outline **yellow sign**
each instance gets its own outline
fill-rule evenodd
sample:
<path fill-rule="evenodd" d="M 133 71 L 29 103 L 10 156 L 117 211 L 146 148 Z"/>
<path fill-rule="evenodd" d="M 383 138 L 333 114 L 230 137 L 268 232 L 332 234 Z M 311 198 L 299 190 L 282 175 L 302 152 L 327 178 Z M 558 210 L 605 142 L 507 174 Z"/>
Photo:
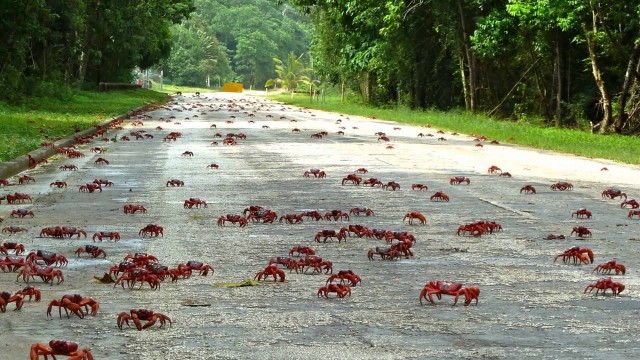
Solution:
<path fill-rule="evenodd" d="M 223 86 L 223 91 L 226 92 L 235 92 L 242 93 L 243 91 L 243 84 L 241 83 L 227 83 L 225 82 Z"/>

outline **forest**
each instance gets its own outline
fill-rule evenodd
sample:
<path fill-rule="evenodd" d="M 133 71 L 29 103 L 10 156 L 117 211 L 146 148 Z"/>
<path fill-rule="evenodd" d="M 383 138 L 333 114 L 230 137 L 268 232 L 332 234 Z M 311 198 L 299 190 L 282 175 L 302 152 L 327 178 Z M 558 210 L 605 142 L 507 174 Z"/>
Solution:
<path fill-rule="evenodd" d="M 517 121 L 540 117 L 545 125 L 589 129 L 595 132 L 637 133 L 640 129 L 639 115 L 640 109 L 640 1 L 544 0 L 536 1 L 522 0 L 290 0 L 313 20 L 312 51 L 315 58 L 313 70 L 333 83 L 344 83 L 357 86 L 366 101 L 378 105 L 398 104 L 414 108 L 447 110 L 459 108 Z"/>
<path fill-rule="evenodd" d="M 242 82 L 246 88 L 263 89 L 267 83 L 287 71 L 282 65 L 297 59 L 298 67 L 323 88 L 351 89 L 361 95 L 362 101 L 380 107 L 400 106 L 415 109 L 461 110 L 514 121 L 535 122 L 548 126 L 585 129 L 593 132 L 636 134 L 640 129 L 640 0 L 619 1 L 563 0 L 256 0 L 78 0 L 56 1 L 34 0 L 4 0 L 0 6 L 0 28 L 5 38 L 0 44 L 0 98 L 9 99 L 27 96 L 64 96 L 72 87 L 93 88 L 100 82 L 130 82 L 133 68 L 164 70 L 165 79 L 174 85 L 215 86 L 226 81 Z"/>

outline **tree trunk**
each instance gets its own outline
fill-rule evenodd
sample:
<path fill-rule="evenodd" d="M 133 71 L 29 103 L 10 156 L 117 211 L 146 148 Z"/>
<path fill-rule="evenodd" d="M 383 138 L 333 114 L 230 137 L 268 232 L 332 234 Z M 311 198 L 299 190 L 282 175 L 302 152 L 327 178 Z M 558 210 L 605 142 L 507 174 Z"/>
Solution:
<path fill-rule="evenodd" d="M 620 133 L 623 126 L 625 115 L 625 110 L 628 97 L 629 90 L 635 78 L 633 75 L 637 63 L 640 56 L 640 43 L 636 43 L 629 59 L 628 64 L 626 71 L 622 89 L 618 101 L 618 113 L 613 124 L 613 128 L 615 132 Z"/>
<path fill-rule="evenodd" d="M 593 12 L 592 30 L 588 29 L 586 25 L 583 25 L 583 29 L 585 36 L 592 67 L 592 72 L 598 88 L 602 96 L 603 117 L 600 123 L 592 126 L 592 133 L 596 127 L 599 127 L 599 133 L 603 134 L 607 132 L 612 119 L 612 105 L 610 96 L 605 85 L 601 70 L 599 65 L 598 58 L 596 51 L 596 45 L 592 36 L 598 32 L 596 14 Z"/>
<path fill-rule="evenodd" d="M 464 0 L 458 0 L 457 3 L 460 17 L 462 34 L 463 39 L 462 39 L 466 60 L 467 60 L 469 84 L 469 109 L 474 113 L 477 109 L 478 100 L 477 97 L 477 83 L 476 64 L 475 57 L 471 50 L 470 36 L 467 21 L 467 19 L 464 8 Z"/>
<path fill-rule="evenodd" d="M 560 42 L 561 40 L 560 35 L 560 31 L 558 28 L 556 31 L 555 56 L 555 72 L 556 90 L 555 119 L 555 126 L 560 127 L 562 123 L 562 90 L 563 92 L 562 83 L 562 64 L 563 66 L 562 57 L 562 51 Z"/>
<path fill-rule="evenodd" d="M 468 89 L 465 72 L 464 65 L 464 60 L 462 56 L 459 56 L 460 75 L 462 83 L 463 93 L 465 104 L 465 108 L 468 112 L 470 109 L 469 94 Z"/>

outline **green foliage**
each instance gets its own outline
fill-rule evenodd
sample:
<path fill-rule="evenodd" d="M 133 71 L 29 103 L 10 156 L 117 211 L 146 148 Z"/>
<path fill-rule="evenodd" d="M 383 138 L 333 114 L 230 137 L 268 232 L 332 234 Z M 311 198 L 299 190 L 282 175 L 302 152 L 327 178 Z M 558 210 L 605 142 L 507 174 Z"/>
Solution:
<path fill-rule="evenodd" d="M 100 93 L 84 91 L 76 91 L 65 99 L 54 97 L 24 98 L 18 101 L 6 102 L 0 102 L 0 161 L 5 161 L 27 153 L 40 147 L 41 142 L 54 138 L 72 135 L 77 128 L 84 129 L 148 103 L 165 103 L 168 95 L 148 90 L 140 89 L 135 90 Z"/>
<path fill-rule="evenodd" d="M 280 85 L 288 91 L 292 93 L 298 89 L 302 85 L 307 85 L 311 84 L 311 79 L 306 74 L 311 74 L 311 69 L 305 67 L 301 59 L 304 54 L 297 56 L 293 53 L 289 53 L 286 62 L 276 58 L 273 59 L 276 64 L 275 70 L 279 77 L 275 79 L 270 79 L 266 82 L 265 87 Z"/>
<path fill-rule="evenodd" d="M 242 81 L 245 87 L 261 88 L 269 78 L 273 78 L 274 58 L 285 58 L 289 52 L 304 53 L 309 51 L 309 37 L 306 19 L 288 5 L 279 5 L 271 0 L 195 0 L 196 12 L 194 12 L 186 30 L 194 33 L 200 31 L 219 42 L 216 69 L 210 74 L 214 77 L 218 76 L 224 81 Z M 179 66 L 190 67 L 183 72 L 191 74 L 178 77 L 171 75 L 176 84 L 202 84 L 202 75 L 195 65 L 176 58 L 165 63 L 165 70 L 173 74 Z M 176 39 L 173 43 L 174 51 L 183 52 L 183 47 L 188 47 L 188 43 L 181 42 Z"/>

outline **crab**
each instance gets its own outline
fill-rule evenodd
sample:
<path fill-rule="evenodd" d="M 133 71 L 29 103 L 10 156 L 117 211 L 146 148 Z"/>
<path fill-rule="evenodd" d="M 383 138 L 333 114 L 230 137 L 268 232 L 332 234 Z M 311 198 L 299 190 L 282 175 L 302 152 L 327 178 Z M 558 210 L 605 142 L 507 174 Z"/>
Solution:
<path fill-rule="evenodd" d="M 618 263 L 614 260 L 611 260 L 599 265 L 592 271 L 597 273 L 608 274 L 612 272 L 610 271 L 615 271 L 616 275 L 622 274 L 623 276 L 626 272 L 626 267 L 622 264 Z"/>
<path fill-rule="evenodd" d="M 90 183 L 88 183 L 79 187 L 79 192 L 87 192 L 92 193 L 98 190 L 101 192 L 102 192 L 102 188 L 100 184 Z"/>
<path fill-rule="evenodd" d="M 139 211 L 144 214 L 147 212 L 147 209 L 142 205 L 125 204 L 123 207 L 123 210 L 125 214 L 133 214 Z"/>
<path fill-rule="evenodd" d="M 51 317 L 51 311 L 54 306 L 59 308 L 59 314 L 60 318 L 63 307 L 68 318 L 70 317 L 69 311 L 77 316 L 81 319 L 85 318 L 85 314 L 90 314 L 94 316 L 96 315 L 99 309 L 99 303 L 91 298 L 85 298 L 78 294 L 74 294 L 72 295 L 66 294 L 59 300 L 52 300 L 47 309 L 47 316 Z M 85 311 L 82 310 L 84 306 Z M 91 310 L 89 313 L 89 306 Z"/>
<path fill-rule="evenodd" d="M 12 295 L 8 292 L 0 292 L 0 312 L 5 313 L 8 303 L 15 303 L 16 307 L 15 311 L 20 310 L 24 302 L 24 298 L 20 292 L 15 293 L 17 294 Z"/>
<path fill-rule="evenodd" d="M 411 190 L 416 190 L 420 191 L 424 190 L 428 190 L 428 186 L 423 184 L 415 183 L 417 184 L 412 184 L 411 188 L 413 189 Z"/>
<path fill-rule="evenodd" d="M 498 175 L 501 177 L 512 177 L 512 175 L 508 172 L 502 172 L 502 173 Z"/>
<path fill-rule="evenodd" d="M 19 295 L 23 297 L 23 299 L 27 297 L 28 296 L 30 301 L 31 301 L 33 297 L 35 302 L 39 302 L 41 299 L 41 291 L 33 286 L 28 286 L 16 292 L 16 295 Z"/>
<path fill-rule="evenodd" d="M 390 188 L 390 189 L 395 191 L 396 189 L 400 189 L 400 184 L 394 181 L 391 181 L 387 183 L 382 185 L 382 188 L 385 189 L 385 190 Z"/>
<path fill-rule="evenodd" d="M 587 248 L 582 248 L 575 246 L 566 250 L 562 253 L 557 255 L 554 259 L 554 264 L 558 258 L 562 258 L 563 263 L 568 264 L 568 263 L 579 264 L 586 264 L 593 263 L 594 259 L 594 255 L 591 249 Z"/>
<path fill-rule="evenodd" d="M 151 327 L 159 320 L 161 329 L 168 321 L 171 328 L 172 323 L 169 317 L 161 313 L 155 312 L 151 310 L 145 309 L 131 309 L 129 313 L 122 312 L 118 315 L 117 320 L 118 327 L 121 331 L 125 322 L 129 327 L 129 320 L 132 320 L 136 328 L 140 331 L 147 328 Z M 143 326 L 142 321 L 147 321 Z"/>
<path fill-rule="evenodd" d="M 54 227 L 43 228 L 41 231 L 39 236 L 42 237 L 46 236 L 49 237 L 61 238 L 65 237 L 63 232 L 62 227 L 58 226 Z"/>
<path fill-rule="evenodd" d="M 67 235 L 70 238 L 76 235 L 79 240 L 81 234 L 82 235 L 83 235 L 85 239 L 87 236 L 87 234 L 85 230 L 80 228 L 70 227 L 65 226 L 61 227 L 63 234 L 63 236 Z"/>
<path fill-rule="evenodd" d="M 17 256 L 7 256 L 2 261 L 0 258 L 0 269 L 4 272 L 8 271 L 11 272 L 17 272 L 21 268 L 25 266 L 30 265 L 30 263 L 26 262 L 24 258 Z"/>
<path fill-rule="evenodd" d="M 376 178 L 368 178 L 363 181 L 363 186 L 368 186 L 372 187 L 377 186 L 382 186 L 384 185 L 381 181 Z"/>
<path fill-rule="evenodd" d="M 350 214 L 356 216 L 361 216 L 359 215 L 363 214 L 368 217 L 374 215 L 374 211 L 372 209 L 364 207 L 357 207 L 350 209 L 349 215 Z"/>
<path fill-rule="evenodd" d="M 461 283 L 452 282 L 434 281 L 433 280 L 426 284 L 420 294 L 419 298 L 421 305 L 423 299 L 427 300 L 432 303 L 435 303 L 432 296 L 436 295 L 439 300 L 443 294 L 446 295 L 455 296 L 453 305 L 457 304 L 458 299 L 461 295 L 465 295 L 465 306 L 468 306 L 474 299 L 477 305 L 480 292 L 480 288 L 473 286 L 464 288 Z"/>
<path fill-rule="evenodd" d="M 542 238 L 545 240 L 564 240 L 566 237 L 564 235 L 560 234 L 556 235 L 557 234 L 549 234 L 546 236 Z"/>
<path fill-rule="evenodd" d="M 130 289 L 134 287 L 138 281 L 140 284 L 140 289 L 144 284 L 145 282 L 149 284 L 152 290 L 156 290 L 160 288 L 160 281 L 158 276 L 154 274 L 150 271 L 144 268 L 135 268 L 129 272 L 124 273 L 123 275 L 118 278 L 114 284 L 114 289 L 119 283 L 124 288 L 125 281 Z"/>
<path fill-rule="evenodd" d="M 606 294 L 606 290 L 611 289 L 614 296 L 619 295 L 623 290 L 624 292 L 625 287 L 622 283 L 618 282 L 613 282 L 610 276 L 607 278 L 598 280 L 596 283 L 588 285 L 585 289 L 583 293 L 591 293 L 593 289 L 597 289 L 595 296 L 597 296 L 602 289 L 603 296 Z"/>
<path fill-rule="evenodd" d="M 576 226 L 578 227 L 573 227 L 571 234 L 572 236 L 574 233 L 579 237 L 591 237 L 592 235 L 591 231 L 587 228 L 583 226 Z"/>
<path fill-rule="evenodd" d="M 207 276 L 209 272 L 214 273 L 214 269 L 211 265 L 205 264 L 199 261 L 190 260 L 185 264 L 180 263 L 177 267 L 178 271 L 185 277 L 190 277 L 193 270 L 198 271 L 200 276 Z"/>
<path fill-rule="evenodd" d="M 186 200 L 185 199 L 184 205 L 183 205 L 186 210 L 186 208 L 190 209 L 194 207 L 199 208 L 202 206 L 205 208 L 209 207 L 208 206 L 207 202 L 198 198 L 190 198 Z"/>
<path fill-rule="evenodd" d="M 303 215 L 301 214 L 284 214 L 286 215 L 282 215 L 279 219 L 280 224 L 284 221 L 285 221 L 290 224 L 295 224 L 304 222 L 303 221 Z"/>
<path fill-rule="evenodd" d="M 458 185 L 464 182 L 468 185 L 470 184 L 470 179 L 466 177 L 462 176 L 457 176 L 450 179 L 450 185 Z"/>
<path fill-rule="evenodd" d="M 63 171 L 67 171 L 78 170 L 78 167 L 75 165 L 67 164 L 59 167 L 59 169 Z"/>
<path fill-rule="evenodd" d="M 495 174 L 501 174 L 502 172 L 501 168 L 500 168 L 497 166 L 493 165 L 488 168 L 488 173 Z"/>
<path fill-rule="evenodd" d="M 38 360 L 42 355 L 46 360 L 50 355 L 54 360 L 56 356 L 68 356 L 70 360 L 92 360 L 94 359 L 89 349 L 79 349 L 79 344 L 71 341 L 51 340 L 48 345 L 41 343 L 34 343 L 31 345 L 30 356 L 30 360 Z"/>
<path fill-rule="evenodd" d="M 571 183 L 567 182 L 559 182 L 554 184 L 553 184 L 549 187 L 554 191 L 558 191 L 573 190 L 573 186 Z"/>
<path fill-rule="evenodd" d="M 345 183 L 349 183 L 353 184 L 357 186 L 362 182 L 362 177 L 352 174 L 348 174 L 345 178 L 342 179 L 342 185 L 345 185 Z"/>
<path fill-rule="evenodd" d="M 67 183 L 63 181 L 55 181 L 51 183 L 50 182 L 50 187 L 54 187 L 61 188 L 67 187 Z"/>
<path fill-rule="evenodd" d="M 11 227 L 6 227 L 2 229 L 3 234 L 4 233 L 7 232 L 11 234 L 14 234 L 20 232 L 25 232 L 29 231 L 25 228 L 14 226 L 9 226 Z"/>
<path fill-rule="evenodd" d="M 377 247 L 374 249 L 369 249 L 368 252 L 368 258 L 371 262 L 373 259 L 374 255 L 378 255 L 383 260 L 392 260 L 396 259 L 400 257 L 400 253 L 396 250 L 395 250 L 390 247 Z"/>
<path fill-rule="evenodd" d="M 21 276 L 24 282 L 29 282 L 29 278 L 33 278 L 38 275 L 45 283 L 51 282 L 51 285 L 53 285 L 53 279 L 57 278 L 58 282 L 57 283 L 58 285 L 64 281 L 64 277 L 61 270 L 55 269 L 51 267 L 38 266 L 34 265 L 25 265 L 18 273 L 16 280 L 17 281 Z"/>
<path fill-rule="evenodd" d="M 299 245 L 292 247 L 289 252 L 289 256 L 293 256 L 296 252 L 299 256 L 302 255 L 308 256 L 311 255 L 315 255 L 315 250 L 308 246 L 304 246 Z"/>
<path fill-rule="evenodd" d="M 439 191 L 435 193 L 430 197 L 430 201 L 438 201 L 449 202 L 449 197 L 446 193 Z"/>
<path fill-rule="evenodd" d="M 23 203 L 27 201 L 32 202 L 32 198 L 27 194 L 17 192 L 13 194 L 8 194 L 2 197 L 0 197 L 0 200 L 6 199 L 9 204 L 12 204 L 18 202 Z"/>
<path fill-rule="evenodd" d="M 143 235 L 141 236 L 144 237 L 148 234 L 151 238 L 152 237 L 164 236 L 163 231 L 163 227 L 155 224 L 147 224 L 147 225 L 139 230 L 139 235 Z"/>
<path fill-rule="evenodd" d="M 84 249 L 81 247 L 77 249 L 74 253 L 75 254 L 79 257 L 81 253 L 88 253 L 92 258 L 96 258 L 100 256 L 101 254 L 105 259 L 107 255 L 105 251 L 93 245 L 85 245 Z"/>
<path fill-rule="evenodd" d="M 109 165 L 109 161 L 107 159 L 100 157 L 94 161 L 95 164 L 108 165 Z"/>
<path fill-rule="evenodd" d="M 627 195 L 620 190 L 618 189 L 612 188 L 608 188 L 610 189 L 605 189 L 602 193 L 602 198 L 606 198 L 613 199 L 620 197 L 620 198 L 624 197 L 624 200 L 627 200 Z"/>
<path fill-rule="evenodd" d="M 639 220 L 640 218 L 640 210 L 630 210 L 628 214 L 628 218 L 631 219 L 634 217 L 632 216 L 638 216 Z"/>
<path fill-rule="evenodd" d="M 35 179 L 33 177 L 26 175 L 25 175 L 18 178 L 18 182 L 19 184 L 23 184 L 31 182 L 35 183 Z"/>
<path fill-rule="evenodd" d="M 23 218 L 27 216 L 31 216 L 33 219 L 34 215 L 33 211 L 25 209 L 16 209 L 11 212 L 10 217 L 15 218 L 13 217 L 18 217 Z"/>
<path fill-rule="evenodd" d="M 365 168 L 359 168 L 354 172 L 357 173 L 361 173 L 363 174 L 368 172 L 369 171 Z"/>
<path fill-rule="evenodd" d="M 111 187 L 115 184 L 113 182 L 106 179 L 94 179 L 93 183 L 95 184 L 99 184 L 102 186 Z"/>
<path fill-rule="evenodd" d="M 329 293 L 336 293 L 339 298 L 343 298 L 348 295 L 351 296 L 351 289 L 348 285 L 344 284 L 336 284 L 332 283 L 325 286 L 319 288 L 317 294 L 318 297 L 323 296 L 327 298 Z"/>
<path fill-rule="evenodd" d="M 316 242 L 320 242 L 320 238 L 324 238 L 324 242 L 326 242 L 328 238 L 337 238 L 340 243 L 343 240 L 347 241 L 346 240 L 346 233 L 347 232 L 342 229 L 338 231 L 332 230 L 322 230 L 316 233 L 315 238 L 314 238 Z"/>
<path fill-rule="evenodd" d="M 361 279 L 359 275 L 355 274 L 352 270 L 340 270 L 337 274 L 333 274 L 327 279 L 326 283 L 327 285 L 331 283 L 336 280 L 340 280 L 341 283 L 348 281 L 352 287 L 358 286 L 357 284 L 361 283 Z"/>
<path fill-rule="evenodd" d="M 576 218 L 584 218 L 584 217 L 588 218 L 588 219 L 592 217 L 592 213 L 588 210 L 585 208 L 583 208 L 579 209 L 570 215 L 573 217 L 575 214 L 576 216 Z"/>
<path fill-rule="evenodd" d="M 627 205 L 631 207 L 633 209 L 637 209 L 640 207 L 640 203 L 634 199 L 629 199 L 631 200 L 626 200 L 622 202 L 620 207 L 623 208 L 627 206 Z"/>
<path fill-rule="evenodd" d="M 411 226 L 413 219 L 418 219 L 421 225 L 426 225 L 426 217 L 422 214 L 419 212 L 415 211 L 406 214 L 403 219 L 403 223 L 408 217 L 409 220 L 408 222 Z"/>
<path fill-rule="evenodd" d="M 278 282 L 278 277 L 280 282 L 284 282 L 285 278 L 285 272 L 278 268 L 276 264 L 271 264 L 266 267 L 261 271 L 257 272 L 253 279 L 257 279 L 259 281 L 264 279 L 266 281 L 269 276 L 273 276 L 274 280 L 274 282 Z"/>
<path fill-rule="evenodd" d="M 0 178 L 0 187 L 3 186 L 8 186 L 10 185 L 8 180 Z"/>
<path fill-rule="evenodd" d="M 329 221 L 332 219 L 335 221 L 337 221 L 341 219 L 348 220 L 346 221 L 350 220 L 349 214 L 345 213 L 340 210 L 334 210 L 327 212 L 324 216 L 324 220 Z"/>
<path fill-rule="evenodd" d="M 109 240 L 113 240 L 116 241 L 120 240 L 120 234 L 117 232 L 107 232 L 101 231 L 103 232 L 97 232 L 93 234 L 92 238 L 95 243 L 97 237 L 98 241 L 102 241 L 104 237 L 105 238 L 109 238 Z"/>
<path fill-rule="evenodd" d="M 24 245 L 12 242 L 5 242 L 7 243 L 2 243 L 0 246 L 0 253 L 6 255 L 8 255 L 8 250 L 13 250 L 15 255 L 17 256 L 25 252 L 25 248 Z"/>
<path fill-rule="evenodd" d="M 206 166 L 208 167 L 205 168 L 218 169 L 219 167 L 219 165 L 214 163 L 212 163 Z"/>
<path fill-rule="evenodd" d="M 166 183 L 166 187 L 170 186 L 175 187 L 180 187 L 184 186 L 184 182 L 182 180 L 176 179 L 171 179 Z"/>
<path fill-rule="evenodd" d="M 35 263 L 38 261 L 43 261 L 46 265 L 61 266 L 65 266 L 69 263 L 66 257 L 50 251 L 40 250 L 36 250 L 38 251 L 33 251 L 29 253 L 26 257 L 26 261 L 31 263 Z"/>
<path fill-rule="evenodd" d="M 531 185 L 525 185 L 520 189 L 520 193 L 531 194 L 536 194 L 536 188 Z"/>
<path fill-rule="evenodd" d="M 303 173 L 303 177 L 309 178 L 312 174 L 315 178 L 325 178 L 326 176 L 326 172 L 316 168 L 313 168 Z"/>
<path fill-rule="evenodd" d="M 248 223 L 247 219 L 240 215 L 235 214 L 237 215 L 226 214 L 225 216 L 220 216 L 222 217 L 218 218 L 217 225 L 220 226 L 224 226 L 225 222 L 230 222 L 234 224 L 238 223 L 240 227 L 246 227 Z"/>

